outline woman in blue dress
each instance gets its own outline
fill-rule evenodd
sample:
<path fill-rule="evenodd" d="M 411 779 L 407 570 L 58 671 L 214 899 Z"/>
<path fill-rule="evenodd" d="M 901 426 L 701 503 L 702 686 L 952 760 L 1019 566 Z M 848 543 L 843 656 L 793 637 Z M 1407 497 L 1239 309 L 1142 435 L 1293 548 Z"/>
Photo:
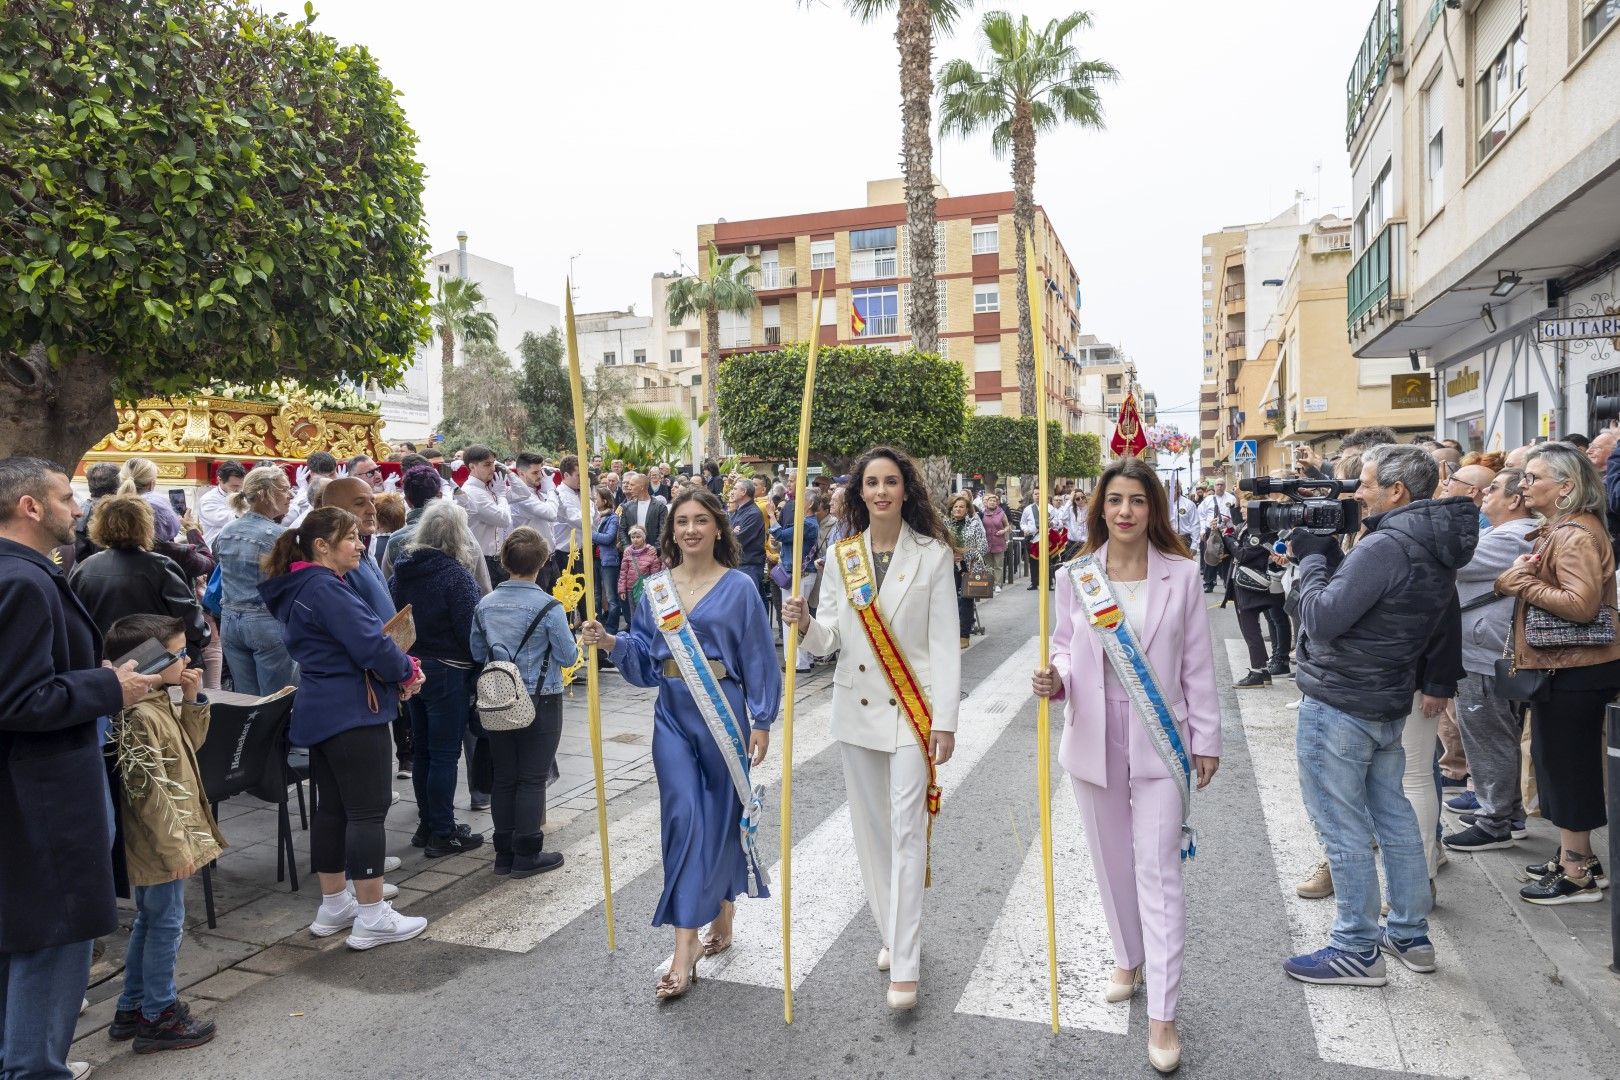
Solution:
<path fill-rule="evenodd" d="M 583 643 L 607 649 L 622 676 L 633 685 L 658 688 L 652 749 L 660 793 L 664 887 L 652 923 L 676 927 L 676 944 L 671 967 L 660 977 L 655 990 L 660 1001 L 683 995 L 694 981 L 697 959 L 731 947 L 735 897 L 748 893 L 751 876 L 757 884 L 755 895 L 768 896 L 760 866 L 745 855 L 739 830 L 743 810 L 726 755 L 717 741 L 681 675 L 653 610 L 653 588 L 648 588 L 634 607 L 628 631 L 608 635 L 599 622 L 589 621 L 582 628 Z M 757 583 L 736 569 L 739 547 L 720 502 L 705 488 L 695 486 L 676 495 L 658 544 L 684 611 L 745 740 L 751 767 L 763 760 L 782 694 L 782 674 Z"/>

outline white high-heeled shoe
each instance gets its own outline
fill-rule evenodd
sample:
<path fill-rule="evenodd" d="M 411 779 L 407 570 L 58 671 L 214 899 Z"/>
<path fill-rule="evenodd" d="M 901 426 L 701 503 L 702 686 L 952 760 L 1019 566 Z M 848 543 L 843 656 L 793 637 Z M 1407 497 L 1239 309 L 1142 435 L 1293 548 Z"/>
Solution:
<path fill-rule="evenodd" d="M 1143 968 L 1140 966 L 1133 970 L 1132 980 L 1128 983 L 1117 982 L 1111 975 L 1105 987 L 1104 998 L 1107 1003 L 1119 1003 L 1131 999 L 1139 988 L 1143 985 Z"/>
<path fill-rule="evenodd" d="M 887 992 L 887 1002 L 889 1007 L 894 1010 L 901 1011 L 910 1010 L 916 1007 L 918 999 L 918 991 L 914 989 L 905 991 L 894 989 L 892 985 Z"/>
<path fill-rule="evenodd" d="M 890 971 L 891 963 L 891 954 L 890 949 L 886 946 L 880 947 L 877 959 L 877 969 L 882 972 Z"/>
<path fill-rule="evenodd" d="M 1151 1066 L 1158 1072 L 1162 1074 L 1169 1074 L 1174 1072 L 1180 1067 L 1181 1049 L 1179 1042 L 1175 1047 L 1166 1049 L 1157 1048 L 1150 1043 L 1148 1047 L 1148 1055 Z"/>

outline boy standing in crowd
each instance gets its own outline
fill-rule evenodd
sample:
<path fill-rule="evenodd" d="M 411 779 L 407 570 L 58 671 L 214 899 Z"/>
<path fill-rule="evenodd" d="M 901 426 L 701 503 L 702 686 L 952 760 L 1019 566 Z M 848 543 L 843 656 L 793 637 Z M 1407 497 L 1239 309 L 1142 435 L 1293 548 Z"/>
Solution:
<path fill-rule="evenodd" d="M 170 616 L 130 615 L 117 620 L 106 633 L 105 652 L 108 661 L 128 654 L 152 638 L 176 657 L 158 675 L 162 683 L 121 713 L 112 728 L 111 742 L 123 790 L 121 806 L 126 864 L 137 912 L 129 938 L 124 984 L 109 1035 L 114 1040 L 133 1039 L 136 1054 L 197 1047 L 215 1038 L 215 1022 L 192 1017 L 187 1004 L 179 999 L 174 977 L 184 929 L 185 879 L 217 858 L 225 846 L 202 790 L 195 750 L 206 740 L 211 706 L 200 696 L 202 669 L 188 666 L 184 625 Z M 169 695 L 169 686 L 181 687 L 182 703 L 176 708 Z"/>

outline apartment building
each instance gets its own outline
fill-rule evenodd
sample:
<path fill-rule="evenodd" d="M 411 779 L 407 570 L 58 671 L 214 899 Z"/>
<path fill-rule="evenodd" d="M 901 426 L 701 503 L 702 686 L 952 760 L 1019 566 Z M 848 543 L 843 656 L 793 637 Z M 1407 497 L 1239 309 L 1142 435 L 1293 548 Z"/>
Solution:
<path fill-rule="evenodd" d="M 1224 347 L 1216 325 L 1217 275 L 1230 252 L 1244 243 L 1246 226 L 1231 226 L 1203 236 L 1200 255 L 1202 295 L 1202 374 L 1199 410 L 1199 474 L 1214 472 L 1217 452 L 1217 438 L 1220 425 L 1220 389 L 1223 381 Z"/>
<path fill-rule="evenodd" d="M 1620 134 L 1620 4 L 1612 0 L 1378 0 L 1347 83 L 1347 141 L 1355 181 L 1354 264 L 1348 278 L 1347 334 L 1358 362 L 1394 373 L 1434 370 L 1437 436 L 1457 438 L 1467 448 L 1494 449 L 1601 426 L 1620 403 L 1620 356 L 1613 317 L 1620 309 Z"/>
<path fill-rule="evenodd" d="M 869 182 L 865 206 L 741 221 L 720 221 L 698 226 L 699 251 L 713 241 L 722 254 L 741 254 L 757 268 L 758 305 L 748 314 L 721 316 L 720 356 L 772 348 L 816 334 L 823 344 L 863 344 L 902 349 L 910 346 L 906 295 L 910 285 L 902 181 L 895 179 Z M 936 206 L 936 268 L 941 353 L 961 363 L 969 374 L 969 404 L 979 414 L 1017 415 L 1019 411 L 1015 240 L 1011 191 L 954 197 L 941 190 Z M 1080 334 L 1080 278 L 1043 210 L 1037 206 L 1034 242 L 1038 271 L 1045 288 L 1039 327 L 1048 363 L 1046 392 L 1051 417 L 1069 431 L 1086 430 L 1082 370 L 1076 347 Z M 811 326 L 816 291 L 824 295 L 820 326 Z"/>

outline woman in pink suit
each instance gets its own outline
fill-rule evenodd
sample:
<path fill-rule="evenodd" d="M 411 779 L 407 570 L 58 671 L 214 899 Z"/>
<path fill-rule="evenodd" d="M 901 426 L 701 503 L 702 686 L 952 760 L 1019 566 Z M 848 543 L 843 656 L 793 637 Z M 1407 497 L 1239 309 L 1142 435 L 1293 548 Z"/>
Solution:
<path fill-rule="evenodd" d="M 1034 675 L 1036 694 L 1066 699 L 1066 719 L 1059 751 L 1060 764 L 1070 773 L 1101 892 L 1117 965 L 1103 995 L 1110 1003 L 1128 1000 L 1145 981 L 1150 1019 L 1149 1059 L 1161 1073 L 1179 1067 L 1180 1044 L 1174 1024 L 1185 934 L 1185 906 L 1182 873 L 1184 776 L 1203 789 L 1219 768 L 1220 717 L 1210 640 L 1198 566 L 1174 529 L 1163 487 L 1152 468 L 1135 457 L 1115 459 L 1104 471 L 1089 505 L 1087 553 L 1104 572 L 1115 602 L 1139 642 L 1176 723 L 1178 737 L 1159 750 L 1153 734 L 1160 721 L 1140 715 L 1105 652 L 1069 570 L 1056 575 L 1057 612 L 1050 667 Z M 1187 770 L 1180 768 L 1176 744 L 1186 753 Z"/>

